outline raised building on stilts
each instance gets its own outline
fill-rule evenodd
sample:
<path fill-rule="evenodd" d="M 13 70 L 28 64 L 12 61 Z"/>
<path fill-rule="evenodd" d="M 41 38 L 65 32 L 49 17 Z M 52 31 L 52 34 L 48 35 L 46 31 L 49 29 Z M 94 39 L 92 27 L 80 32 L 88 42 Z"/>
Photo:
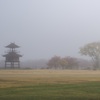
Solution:
<path fill-rule="evenodd" d="M 13 68 L 17 67 L 20 68 L 20 62 L 19 58 L 23 56 L 19 54 L 16 50 L 16 48 L 17 48 L 21 47 L 15 44 L 16 43 L 12 43 L 7 46 L 5 47 L 10 49 L 8 51 L 5 55 L 2 56 L 5 57 L 5 68 L 9 67 Z"/>

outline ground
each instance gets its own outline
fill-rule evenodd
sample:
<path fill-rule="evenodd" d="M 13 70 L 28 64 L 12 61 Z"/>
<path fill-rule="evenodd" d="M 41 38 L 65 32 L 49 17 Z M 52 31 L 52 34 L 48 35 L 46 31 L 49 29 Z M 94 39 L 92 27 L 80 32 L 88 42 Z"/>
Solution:
<path fill-rule="evenodd" d="M 9 70 L 5 69 L 7 70 L 0 70 L 0 100 L 38 100 L 100 100 L 100 95 L 99 97 L 100 91 L 100 71 L 98 70 L 60 70 L 15 70 Z"/>

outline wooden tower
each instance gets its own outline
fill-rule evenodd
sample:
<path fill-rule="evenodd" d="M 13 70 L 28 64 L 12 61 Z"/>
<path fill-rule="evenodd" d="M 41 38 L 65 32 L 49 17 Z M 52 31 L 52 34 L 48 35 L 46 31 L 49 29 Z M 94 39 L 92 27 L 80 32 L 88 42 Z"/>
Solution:
<path fill-rule="evenodd" d="M 2 56 L 5 57 L 5 69 L 8 65 L 9 66 L 12 68 L 14 68 L 16 65 L 19 69 L 20 67 L 20 62 L 19 58 L 23 56 L 19 54 L 18 54 L 16 50 L 16 48 L 19 48 L 19 46 L 14 43 L 11 43 L 7 46 L 5 47 L 10 49 L 8 50 L 10 51 L 6 52 L 8 53 Z"/>

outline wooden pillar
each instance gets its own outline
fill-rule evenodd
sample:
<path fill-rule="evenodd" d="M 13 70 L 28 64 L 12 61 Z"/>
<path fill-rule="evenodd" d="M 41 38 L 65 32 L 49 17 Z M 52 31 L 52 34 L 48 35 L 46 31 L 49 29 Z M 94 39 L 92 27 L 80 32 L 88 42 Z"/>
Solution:
<path fill-rule="evenodd" d="M 20 61 L 18 61 L 18 68 L 20 68 Z"/>
<path fill-rule="evenodd" d="M 6 60 L 5 62 L 5 70 L 6 68 Z"/>
<path fill-rule="evenodd" d="M 12 61 L 11 64 L 11 69 L 13 65 L 12 66 Z"/>

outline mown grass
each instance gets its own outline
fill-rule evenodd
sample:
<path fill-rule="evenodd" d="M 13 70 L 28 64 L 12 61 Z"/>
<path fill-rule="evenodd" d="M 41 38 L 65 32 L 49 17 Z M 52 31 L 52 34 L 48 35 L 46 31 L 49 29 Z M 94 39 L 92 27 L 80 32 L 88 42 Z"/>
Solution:
<path fill-rule="evenodd" d="M 30 71 L 24 70 L 0 70 L 0 100 L 100 100 L 100 71 L 84 71 L 62 70 L 28 70 Z"/>

